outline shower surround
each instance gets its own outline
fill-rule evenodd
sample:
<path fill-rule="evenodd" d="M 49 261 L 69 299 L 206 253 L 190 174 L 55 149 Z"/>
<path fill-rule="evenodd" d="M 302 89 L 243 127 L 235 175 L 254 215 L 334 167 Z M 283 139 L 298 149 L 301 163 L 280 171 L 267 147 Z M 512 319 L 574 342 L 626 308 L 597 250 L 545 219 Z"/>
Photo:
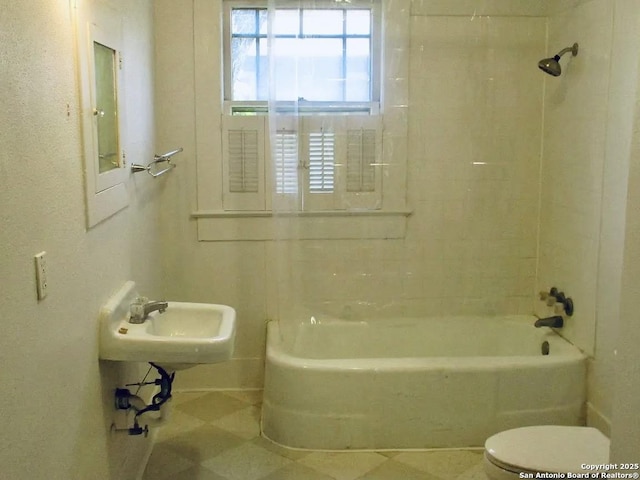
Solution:
<path fill-rule="evenodd" d="M 193 63 L 196 42 L 217 51 L 218 36 L 194 37 L 194 24 L 203 21 L 188 4 L 156 0 L 157 72 L 158 138 L 184 145 L 186 162 L 164 186 L 161 223 L 165 228 L 166 295 L 191 301 L 220 302 L 238 307 L 238 328 L 235 359 L 226 365 L 195 367 L 177 379 L 182 388 L 262 388 L 265 345 L 265 319 L 277 319 L 289 305 L 313 306 L 327 314 L 375 319 L 393 316 L 427 317 L 444 314 L 528 314 L 543 303 L 534 301 L 536 291 L 556 285 L 571 293 L 578 308 L 562 332 L 591 357 L 590 395 L 604 426 L 610 413 L 615 340 L 619 300 L 629 150 L 637 72 L 637 42 L 632 28 L 619 27 L 632 21 L 618 0 L 528 2 L 515 0 L 459 1 L 424 0 L 383 2 L 384 9 L 405 16 L 405 22 L 385 32 L 399 48 L 384 53 L 392 64 L 408 72 L 384 79 L 397 100 L 397 115 L 385 115 L 385 132 L 392 132 L 400 124 L 409 129 L 405 143 L 394 137 L 394 155 L 407 159 L 406 204 L 411 211 L 404 238 L 339 240 L 198 242 L 196 224 L 190 216 L 207 190 L 196 189 L 196 164 L 208 165 L 208 156 L 196 155 L 198 143 L 217 129 L 195 136 L 197 104 L 219 110 L 218 102 L 201 103 L 193 84 L 201 67 Z M 562 58 L 562 77 L 552 78 L 539 71 L 537 62 L 578 40 L 579 56 Z M 210 5 L 204 0 L 194 0 L 193 5 Z"/>

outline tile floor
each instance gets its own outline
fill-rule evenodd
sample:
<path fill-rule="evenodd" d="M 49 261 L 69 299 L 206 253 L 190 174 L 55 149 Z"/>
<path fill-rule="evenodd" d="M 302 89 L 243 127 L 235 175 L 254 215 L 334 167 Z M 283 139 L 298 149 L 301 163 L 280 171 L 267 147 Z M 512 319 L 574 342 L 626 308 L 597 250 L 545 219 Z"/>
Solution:
<path fill-rule="evenodd" d="M 157 440 L 143 476 L 144 480 L 410 480 L 486 480 L 482 470 L 482 452 L 477 450 L 386 451 L 344 452 L 302 451 L 283 448 L 260 436 L 259 420 L 262 391 L 227 391 L 220 392 L 174 393 L 172 415 L 168 424 L 159 430 Z"/>

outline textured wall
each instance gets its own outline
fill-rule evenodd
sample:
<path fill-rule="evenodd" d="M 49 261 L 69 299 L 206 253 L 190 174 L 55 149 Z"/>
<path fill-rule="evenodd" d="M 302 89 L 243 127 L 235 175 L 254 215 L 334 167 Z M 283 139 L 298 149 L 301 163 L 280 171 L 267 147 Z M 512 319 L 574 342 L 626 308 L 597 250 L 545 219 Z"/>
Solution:
<path fill-rule="evenodd" d="M 30 2 L 3 2 L 0 24 L 0 105 L 0 225 L 0 297 L 2 334 L 0 338 L 0 387 L 2 394 L 0 452 L 3 478 L 41 479 L 134 478 L 149 442 L 141 438 L 109 438 L 113 389 L 123 381 L 138 378 L 138 367 L 98 361 L 97 314 L 101 305 L 126 280 L 135 279 L 150 296 L 158 294 L 159 269 L 149 260 L 158 256 L 156 227 L 158 185 L 142 177 L 130 182 L 130 207 L 86 232 L 81 139 L 72 13 L 69 2 L 41 0 Z M 130 120 L 126 148 L 130 159 L 141 160 L 152 155 L 154 145 L 151 1 L 111 1 L 115 13 L 123 17 L 125 55 L 130 59 L 124 72 L 126 86 L 125 111 Z M 33 256 L 43 250 L 48 251 L 48 298 L 37 302 Z M 94 4 L 78 0 L 79 7 L 91 10 Z"/>

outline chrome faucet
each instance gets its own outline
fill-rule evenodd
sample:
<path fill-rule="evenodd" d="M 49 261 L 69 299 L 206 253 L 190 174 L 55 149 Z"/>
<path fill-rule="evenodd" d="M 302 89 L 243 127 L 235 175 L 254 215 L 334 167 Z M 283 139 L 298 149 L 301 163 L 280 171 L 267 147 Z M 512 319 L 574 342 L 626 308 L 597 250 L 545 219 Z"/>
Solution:
<path fill-rule="evenodd" d="M 168 307 L 168 302 L 164 301 L 145 301 L 147 300 L 140 301 L 138 300 L 131 305 L 131 313 L 129 323 L 136 324 L 142 324 L 152 312 L 157 311 L 164 313 Z"/>
<path fill-rule="evenodd" d="M 564 324 L 563 316 L 557 315 L 555 316 L 539 319 L 534 324 L 536 328 L 545 327 L 543 326 L 554 328 L 562 328 Z"/>

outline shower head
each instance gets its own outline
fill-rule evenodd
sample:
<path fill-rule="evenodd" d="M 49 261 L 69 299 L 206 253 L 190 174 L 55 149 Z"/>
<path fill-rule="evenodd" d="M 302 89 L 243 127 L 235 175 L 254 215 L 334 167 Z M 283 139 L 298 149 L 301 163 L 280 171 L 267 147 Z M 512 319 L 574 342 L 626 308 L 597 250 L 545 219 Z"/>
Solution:
<path fill-rule="evenodd" d="M 562 71 L 559 61 L 562 56 L 566 53 L 571 52 L 573 57 L 578 54 L 578 43 L 574 43 L 573 46 L 565 48 L 552 58 L 547 58 L 542 60 L 538 63 L 538 67 L 543 71 L 553 76 L 560 76 Z"/>

